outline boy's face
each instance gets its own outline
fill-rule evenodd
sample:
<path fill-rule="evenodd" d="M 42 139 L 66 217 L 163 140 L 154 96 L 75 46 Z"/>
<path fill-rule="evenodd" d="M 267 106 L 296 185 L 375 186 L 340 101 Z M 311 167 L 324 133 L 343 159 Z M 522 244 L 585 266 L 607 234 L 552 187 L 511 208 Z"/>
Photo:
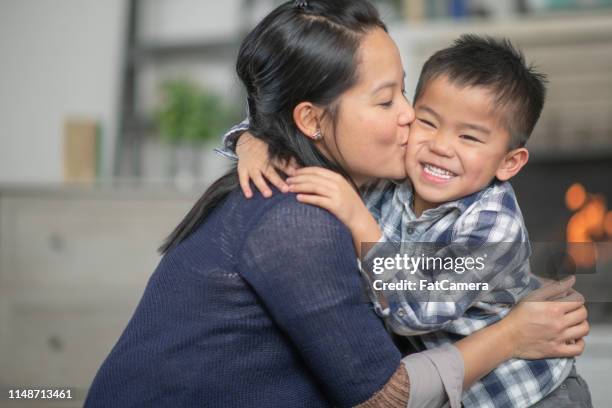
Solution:
<path fill-rule="evenodd" d="M 503 169 L 508 149 L 510 135 L 501 122 L 499 113 L 493 111 L 493 98 L 487 89 L 482 87 L 459 87 L 450 82 L 445 75 L 430 81 L 415 104 L 416 120 L 411 126 L 406 155 L 406 169 L 415 189 L 415 209 L 418 215 L 424 210 L 469 195 L 486 187 L 498 173 L 504 179 Z"/>

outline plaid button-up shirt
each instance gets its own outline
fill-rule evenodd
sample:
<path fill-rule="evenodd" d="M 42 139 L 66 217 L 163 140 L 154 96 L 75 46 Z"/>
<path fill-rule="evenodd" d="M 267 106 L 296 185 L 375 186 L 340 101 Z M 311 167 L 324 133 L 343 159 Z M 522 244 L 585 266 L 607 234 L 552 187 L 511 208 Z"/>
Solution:
<path fill-rule="evenodd" d="M 461 252 L 474 256 L 487 254 L 486 267 L 478 273 L 466 272 L 460 275 L 453 271 L 435 271 L 435 280 L 439 281 L 448 278 L 455 282 L 479 281 L 489 283 L 489 291 L 457 291 L 431 301 L 426 291 L 394 291 L 387 308 L 382 308 L 377 292 L 371 291 L 376 310 L 397 334 L 409 336 L 417 349 L 431 348 L 455 341 L 497 321 L 508 313 L 511 306 L 540 284 L 530 275 L 529 264 L 530 247 L 527 232 L 513 189 L 509 183 L 496 181 L 479 192 L 425 211 L 418 219 L 412 210 L 413 194 L 410 182 L 395 183 L 388 181 L 381 181 L 363 190 L 366 204 L 383 229 L 383 237 L 369 252 L 364 263 L 376 256 L 392 255 L 397 252 L 420 255 L 428 250 L 432 242 L 441 250 L 435 254 L 442 256 Z M 464 392 L 463 403 L 470 407 L 527 407 L 540 400 L 560 385 L 570 372 L 574 360 L 562 358 L 535 360 L 513 359 L 505 362 Z M 386 282 L 399 282 L 407 278 L 406 273 L 412 274 L 411 281 L 421 279 L 432 280 L 431 271 L 421 270 L 406 272 L 400 270 L 378 276 Z M 364 274 L 370 280 L 372 274 Z"/>
<path fill-rule="evenodd" d="M 387 307 L 382 308 L 378 292 L 372 289 L 372 275 L 364 272 L 364 276 L 369 282 L 370 294 L 377 313 L 383 317 L 393 331 L 400 335 L 408 336 L 417 349 L 427 349 L 453 342 L 501 319 L 509 312 L 511 306 L 540 284 L 531 277 L 529 266 L 529 240 L 522 216 L 510 183 L 495 182 L 479 192 L 425 211 L 417 218 L 412 209 L 413 194 L 410 182 L 397 183 L 383 180 L 364 189 L 363 198 L 368 208 L 381 226 L 383 237 L 369 252 L 362 265 L 366 265 L 373 257 L 403 253 L 421 254 L 424 245 L 435 244 L 442 249 L 437 255 L 448 255 L 444 248 L 460 247 L 469 254 L 487 253 L 487 268 L 476 276 L 468 272 L 459 276 L 453 270 L 446 273 L 455 282 L 488 282 L 490 290 L 486 291 L 464 291 L 431 301 L 424 291 L 394 291 Z M 560 358 L 536 360 L 511 359 L 503 363 L 463 393 L 463 405 L 470 407 L 527 407 L 537 402 L 558 387 L 568 375 L 573 365 L 573 359 Z M 248 119 L 228 131 L 224 137 L 225 148 L 216 150 L 221 154 L 235 158 L 232 150 L 237 135 L 248 128 Z M 389 283 L 405 280 L 405 272 L 398 270 L 375 277 Z M 412 271 L 411 280 L 415 276 L 432 281 L 432 271 Z M 436 271 L 435 280 L 445 279 L 444 272 Z"/>

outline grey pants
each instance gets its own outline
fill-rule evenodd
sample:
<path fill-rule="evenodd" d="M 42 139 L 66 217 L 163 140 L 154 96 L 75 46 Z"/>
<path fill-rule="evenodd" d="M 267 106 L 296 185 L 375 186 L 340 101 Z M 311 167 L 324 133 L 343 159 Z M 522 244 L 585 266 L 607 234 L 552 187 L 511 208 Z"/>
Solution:
<path fill-rule="evenodd" d="M 593 408 L 589 389 L 585 380 L 576 372 L 576 368 L 574 366 L 570 373 L 561 385 L 543 399 L 531 407 L 534 408 L 563 408 L 567 407 L 578 408 Z"/>

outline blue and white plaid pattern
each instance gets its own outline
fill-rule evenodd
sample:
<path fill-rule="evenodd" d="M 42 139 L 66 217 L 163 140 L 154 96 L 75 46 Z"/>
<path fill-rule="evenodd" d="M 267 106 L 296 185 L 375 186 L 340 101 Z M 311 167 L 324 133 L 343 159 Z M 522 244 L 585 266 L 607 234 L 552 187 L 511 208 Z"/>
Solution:
<path fill-rule="evenodd" d="M 514 304 L 539 284 L 530 275 L 528 257 L 528 236 L 513 190 L 509 183 L 495 182 L 480 192 L 426 211 L 418 219 L 412 210 L 412 188 L 409 182 L 398 183 L 383 180 L 364 189 L 363 196 L 367 206 L 378 222 L 383 232 L 380 244 L 389 243 L 401 243 L 402 253 L 412 244 L 417 252 L 418 243 L 438 243 L 442 245 L 465 243 L 480 245 L 496 243 L 521 243 L 509 259 L 506 253 L 488 257 L 487 264 L 492 265 L 485 276 L 479 276 L 477 281 L 490 283 L 491 289 L 488 293 L 468 292 L 455 301 L 429 302 L 416 298 L 418 292 L 410 291 L 395 292 L 402 298 L 394 300 L 384 311 L 375 294 L 371 293 L 375 308 L 397 334 L 408 336 L 417 349 L 432 348 L 455 341 L 499 320 L 509 312 L 508 304 Z M 556 359 L 530 360 L 512 359 L 502 364 L 463 393 L 463 404 L 468 407 L 527 407 L 537 402 L 558 387 L 568 375 L 573 365 L 573 359 Z M 215 150 L 227 157 L 236 159 L 233 149 L 237 135 L 248 129 L 249 123 L 246 119 L 223 135 L 224 148 Z M 386 282 L 402 280 L 401 272 L 383 276 Z M 377 255 L 377 244 L 368 254 L 368 259 Z M 437 272 L 438 281 L 442 278 Z"/>
<path fill-rule="evenodd" d="M 248 109 L 248 104 L 247 106 L 247 117 L 240 123 L 234 126 L 227 131 L 223 137 L 223 146 L 219 148 L 215 148 L 214 151 L 222 155 L 223 156 L 233 160 L 237 159 L 234 149 L 237 141 L 237 136 L 249 128 Z"/>
<path fill-rule="evenodd" d="M 490 282 L 490 292 L 471 291 L 462 293 L 456 301 L 426 302 L 419 298 L 419 291 L 397 291 L 388 306 L 384 311 L 374 293 L 372 297 L 377 312 L 383 316 L 393 331 L 400 335 L 411 336 L 412 343 L 419 349 L 430 348 L 455 341 L 497 321 L 509 312 L 508 304 L 514 304 L 530 291 L 538 286 L 537 280 L 531 278 L 528 259 L 530 253 L 526 228 L 511 185 L 506 182 L 494 182 L 484 190 L 426 211 L 418 219 L 412 210 L 413 193 L 410 182 L 395 183 L 388 181 L 381 181 L 363 190 L 366 204 L 383 229 L 383 238 L 368 254 L 367 259 L 385 254 L 377 253 L 377 247 L 384 253 L 384 242 L 401 243 L 402 253 L 406 253 L 406 243 L 412 243 L 417 249 L 420 243 L 435 243 L 443 246 L 469 243 L 469 249 L 477 251 L 480 246 L 488 248 L 487 271 L 476 278 L 480 282 Z M 569 373 L 573 364 L 573 359 L 556 359 L 530 360 L 512 359 L 502 364 L 467 390 L 463 396 L 463 404 L 470 407 L 527 407 L 540 400 L 560 385 Z M 400 271 L 381 277 L 387 282 L 397 282 L 405 278 Z M 492 243 L 509 243 L 500 247 L 511 250 L 511 255 L 491 252 L 496 246 Z M 468 273 L 464 273 L 462 279 L 475 279 Z M 436 272 L 436 280 L 444 279 L 441 272 Z M 454 282 L 458 275 L 450 271 Z"/>

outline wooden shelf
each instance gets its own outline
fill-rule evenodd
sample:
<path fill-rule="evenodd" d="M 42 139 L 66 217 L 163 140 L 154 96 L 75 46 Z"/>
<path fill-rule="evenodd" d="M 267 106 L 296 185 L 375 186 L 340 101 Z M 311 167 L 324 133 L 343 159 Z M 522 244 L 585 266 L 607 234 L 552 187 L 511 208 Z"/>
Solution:
<path fill-rule="evenodd" d="M 237 38 L 226 38 L 228 39 L 208 40 L 193 40 L 182 42 L 154 43 L 156 42 L 143 43 L 136 46 L 130 51 L 130 57 L 134 64 L 145 63 L 149 61 L 157 61 L 191 57 L 202 58 L 234 57 L 237 51 L 241 41 Z"/>

